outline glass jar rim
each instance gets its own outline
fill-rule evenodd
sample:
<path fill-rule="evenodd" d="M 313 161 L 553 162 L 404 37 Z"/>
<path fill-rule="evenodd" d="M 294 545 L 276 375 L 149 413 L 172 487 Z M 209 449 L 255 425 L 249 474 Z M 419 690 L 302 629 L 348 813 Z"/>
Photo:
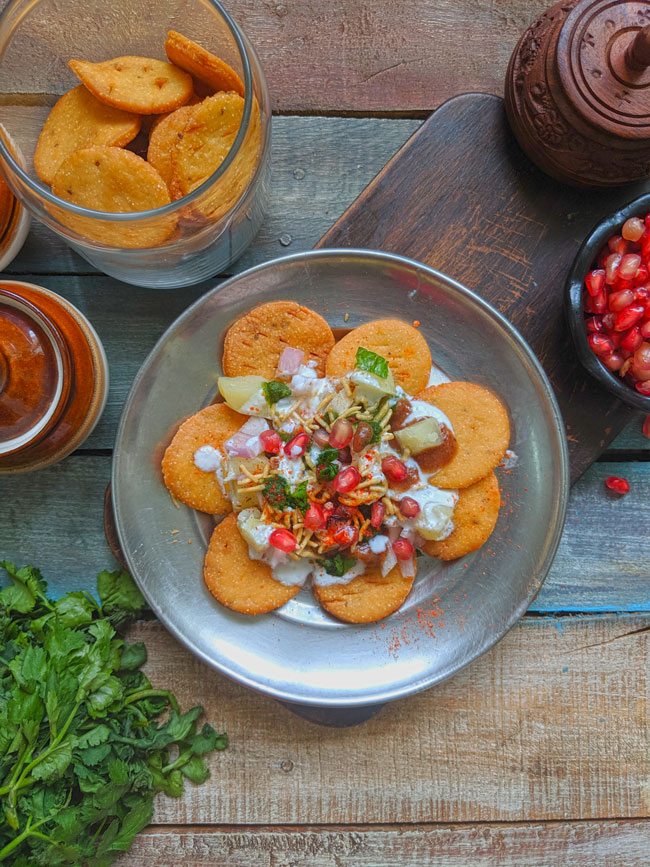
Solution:
<path fill-rule="evenodd" d="M 244 43 L 244 34 L 219 0 L 203 0 L 221 15 L 237 47 L 242 65 L 244 84 L 244 107 L 240 126 L 232 146 L 220 166 L 198 187 L 181 198 L 155 209 L 123 213 L 107 212 L 92 210 L 67 201 L 53 194 L 48 188 L 29 176 L 7 146 L 2 135 L 0 135 L 0 156 L 24 184 L 35 194 L 51 204 L 84 218 L 127 224 L 132 222 L 165 216 L 194 201 L 225 173 L 239 152 L 247 132 L 252 110 L 253 99 L 252 74 L 248 52 Z M 9 15 L 22 0 L 11 0 L 0 14 L 0 34 Z"/>

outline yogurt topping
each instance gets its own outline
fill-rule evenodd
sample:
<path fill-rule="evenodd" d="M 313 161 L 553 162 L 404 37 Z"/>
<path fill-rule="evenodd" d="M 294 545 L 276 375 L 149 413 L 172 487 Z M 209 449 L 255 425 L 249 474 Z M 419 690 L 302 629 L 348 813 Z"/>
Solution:
<path fill-rule="evenodd" d="M 389 571 L 397 563 L 405 575 L 414 575 L 414 552 L 408 546 L 424 539 L 443 539 L 453 531 L 453 512 L 459 496 L 456 491 L 441 490 L 430 484 L 414 459 L 403 452 L 389 424 L 397 400 L 407 398 L 411 407 L 401 427 L 430 416 L 454 433 L 447 415 L 424 401 L 412 399 L 388 377 L 358 369 L 340 378 L 318 377 L 314 361 L 299 365 L 284 381 L 264 385 L 246 399 L 243 414 L 260 415 L 269 421 L 270 429 L 246 441 L 245 454 L 260 454 L 244 459 L 205 444 L 195 452 L 194 463 L 202 472 L 214 472 L 224 493 L 238 512 L 237 525 L 248 546 L 250 558 L 268 563 L 275 580 L 290 586 L 302 585 L 311 574 L 313 583 L 320 586 L 347 584 L 371 568 Z M 407 496 L 416 503 L 417 515 L 407 517 L 400 511 L 400 501 Z M 398 483 L 395 474 L 395 463 L 409 475 Z M 397 537 L 406 541 L 393 549 Z M 249 381 L 241 385 L 249 394 Z M 255 389 L 261 380 L 252 378 Z"/>

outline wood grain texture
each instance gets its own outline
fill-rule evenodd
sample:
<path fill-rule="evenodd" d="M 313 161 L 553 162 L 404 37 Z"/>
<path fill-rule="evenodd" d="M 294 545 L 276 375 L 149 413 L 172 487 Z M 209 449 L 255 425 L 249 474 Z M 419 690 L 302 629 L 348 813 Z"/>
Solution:
<path fill-rule="evenodd" d="M 637 867 L 645 862 L 650 845 L 650 822 L 645 819 L 591 822 L 554 822 L 525 824 L 395 825 L 376 827 L 351 825 L 319 828 L 229 828 L 153 826 L 137 837 L 132 850 L 119 861 L 120 867 L 163 867 L 179 862 L 198 867 L 309 867 L 393 867 L 397 865 L 434 864 L 438 867 L 491 867 L 508 864 L 524 867 L 555 867 L 561 862 L 576 867 Z"/>
<path fill-rule="evenodd" d="M 576 480 L 632 418 L 632 411 L 607 393 L 584 371 L 573 351 L 563 311 L 564 283 L 579 242 L 597 218 L 606 215 L 633 196 L 632 188 L 604 192 L 571 189 L 542 175 L 521 152 L 507 126 L 502 99 L 478 94 L 466 94 L 449 101 L 428 119 L 316 246 L 321 247 L 366 247 L 404 254 L 438 269 L 463 283 L 492 304 L 520 330 L 538 356 L 554 388 L 567 430 L 572 481 Z"/>
<path fill-rule="evenodd" d="M 286 112 L 418 112 L 429 111 L 454 94 L 471 89 L 501 94 L 508 60 L 520 34 L 541 9 L 538 0 L 509 0 L 505 2 L 474 0 L 340 0 L 335 5 L 315 0 L 272 0 L 263 4 L 252 0 L 231 0 L 227 8 L 248 36 L 261 58 L 275 110 Z M 30 92 L 29 57 L 21 56 L 21 65 L 2 69 L 2 90 L 22 94 Z M 32 62 L 39 60 L 37 45 Z M 1 10 L 8 0 L 0 0 Z"/>
<path fill-rule="evenodd" d="M 538 596 L 531 604 L 530 612 L 542 614 L 561 612 L 603 613 L 608 612 L 650 612 L 650 567 L 647 555 L 647 528 L 650 522 L 650 462 L 603 463 L 595 465 L 582 477 L 571 492 L 565 529 L 555 562 Z M 76 454 L 57 466 L 32 474 L 0 478 L 0 559 L 7 557 L 21 563 L 31 562 L 42 567 L 54 595 L 58 596 L 67 591 L 85 589 L 95 592 L 95 575 L 104 568 L 117 568 L 102 532 L 103 495 L 110 476 L 110 456 Z M 609 497 L 604 488 L 604 479 L 611 474 L 625 475 L 631 481 L 632 491 L 624 498 Z"/>
<path fill-rule="evenodd" d="M 211 671 L 185 650 L 157 622 L 139 623 L 131 632 L 131 638 L 145 641 L 149 650 L 148 673 L 153 683 L 173 688 L 184 706 L 201 702 L 212 725 L 231 734 L 231 748 L 210 758 L 212 779 L 200 789 L 190 787 L 181 801 L 159 798 L 154 819 L 157 824 L 290 824 L 526 821 L 649 817 L 650 811 L 650 758 L 648 751 L 650 697 L 647 665 L 650 619 L 646 615 L 612 618 L 531 618 L 515 627 L 496 647 L 440 687 L 386 706 L 379 716 L 359 728 L 332 730 L 310 724 L 263 697 Z"/>

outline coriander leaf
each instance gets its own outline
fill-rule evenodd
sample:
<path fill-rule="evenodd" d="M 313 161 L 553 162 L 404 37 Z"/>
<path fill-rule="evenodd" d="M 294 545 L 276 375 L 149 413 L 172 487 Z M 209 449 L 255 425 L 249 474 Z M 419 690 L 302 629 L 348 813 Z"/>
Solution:
<path fill-rule="evenodd" d="M 75 745 L 80 748 L 85 748 L 99 745 L 105 743 L 111 736 L 111 730 L 106 724 L 99 724 L 75 738 Z"/>
<path fill-rule="evenodd" d="M 329 481 L 335 478 L 339 470 L 339 466 L 332 463 L 318 469 L 318 479 L 322 481 Z"/>
<path fill-rule="evenodd" d="M 290 387 L 284 382 L 275 380 L 263 382 L 262 389 L 266 400 L 269 405 L 276 404 L 279 400 L 292 394 Z"/>
<path fill-rule="evenodd" d="M 382 432 L 383 430 L 380 423 L 372 420 L 367 422 L 373 430 L 373 436 L 369 443 L 372 444 L 379 442 L 381 439 Z"/>
<path fill-rule="evenodd" d="M 305 513 L 309 507 L 307 496 L 307 480 L 304 480 L 297 486 L 290 496 L 291 505 Z"/>
<path fill-rule="evenodd" d="M 363 347 L 359 346 L 356 353 L 356 368 L 369 372 L 383 379 L 387 378 L 389 374 L 389 367 L 386 359 L 374 352 Z"/>
<path fill-rule="evenodd" d="M 70 627 L 74 627 L 91 622 L 97 606 L 83 593 L 79 592 L 71 592 L 66 595 L 55 602 L 54 607 L 57 615 L 64 626 Z"/>
<path fill-rule="evenodd" d="M 53 749 L 45 750 L 42 754 L 43 758 L 36 757 L 38 762 L 33 768 L 30 775 L 37 780 L 52 780 L 50 779 L 61 777 L 72 760 L 72 753 L 71 746 L 69 741 L 64 741 Z"/>
<path fill-rule="evenodd" d="M 327 573 L 336 577 L 341 577 L 357 563 L 356 559 L 351 557 L 345 557 L 340 554 L 336 554 L 331 558 L 321 559 L 320 562 Z"/>
<path fill-rule="evenodd" d="M 317 458 L 317 463 L 320 467 L 320 465 L 328 464 L 337 459 L 339 454 L 339 450 L 340 449 L 328 446 L 321 451 Z"/>
<path fill-rule="evenodd" d="M 227 747 L 227 734 L 218 734 L 214 728 L 207 723 L 205 723 L 200 733 L 196 734 L 192 739 L 190 743 L 190 748 L 193 754 L 200 756 L 215 749 L 220 751 Z"/>
<path fill-rule="evenodd" d="M 122 651 L 120 659 L 120 670 L 133 670 L 137 669 L 146 662 L 147 658 L 146 648 L 143 642 L 137 642 L 130 644 L 126 644 Z"/>
<path fill-rule="evenodd" d="M 103 615 L 117 627 L 124 627 L 131 621 L 137 619 L 145 606 L 146 602 L 130 575 L 123 570 L 109 572 L 105 570 L 100 573 L 97 578 L 97 589 L 102 603 L 101 610 Z"/>
<path fill-rule="evenodd" d="M 276 431 L 284 443 L 288 442 L 293 438 L 293 434 L 282 431 Z"/>
<path fill-rule="evenodd" d="M 0 604 L 8 610 L 23 613 L 31 612 L 35 607 L 38 601 L 44 600 L 47 586 L 43 580 L 41 574 L 36 568 L 29 566 L 18 569 L 12 562 L 6 561 L 0 561 L 0 565 L 8 574 L 13 584 L 0 591 Z"/>
<path fill-rule="evenodd" d="M 197 756 L 193 756 L 191 759 L 180 767 L 181 773 L 195 783 L 200 784 L 204 782 L 209 778 L 210 774 L 203 759 Z"/>
<path fill-rule="evenodd" d="M 153 815 L 153 801 L 152 799 L 140 804 L 128 813 L 123 821 L 115 838 L 110 846 L 110 851 L 128 851 L 132 844 L 134 838 L 144 827 L 150 823 Z"/>

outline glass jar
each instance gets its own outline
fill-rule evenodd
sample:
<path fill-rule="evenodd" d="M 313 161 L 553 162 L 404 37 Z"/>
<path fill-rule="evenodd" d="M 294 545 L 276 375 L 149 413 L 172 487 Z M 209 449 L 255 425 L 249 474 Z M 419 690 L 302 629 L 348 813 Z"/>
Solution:
<path fill-rule="evenodd" d="M 245 250 L 262 222 L 268 195 L 268 169 L 270 145 L 270 118 L 269 97 L 260 63 L 249 41 L 217 0 L 83 0 L 11 0 L 0 17 L 0 77 L 5 91 L 23 95 L 24 105 L 0 106 L 0 122 L 27 158 L 24 170 L 13 155 L 5 137 L 0 134 L 0 166 L 17 198 L 38 218 L 95 267 L 125 282 L 155 288 L 169 288 L 193 284 L 221 272 Z M 33 155 L 40 131 L 55 98 L 80 84 L 68 65 L 70 58 L 95 62 L 128 55 L 166 59 L 164 47 L 168 29 L 178 30 L 224 60 L 240 75 L 245 91 L 242 121 L 232 147 L 218 169 L 193 192 L 161 208 L 131 213 L 112 213 L 90 210 L 56 197 L 34 172 Z M 137 151 L 137 140 L 129 147 Z"/>
<path fill-rule="evenodd" d="M 109 381 L 108 366 L 100 340 L 87 319 L 69 302 L 43 287 L 17 281 L 1 280 L 0 285 L 0 474 L 19 473 L 43 468 L 59 461 L 79 447 L 92 431 L 105 406 Z"/>

